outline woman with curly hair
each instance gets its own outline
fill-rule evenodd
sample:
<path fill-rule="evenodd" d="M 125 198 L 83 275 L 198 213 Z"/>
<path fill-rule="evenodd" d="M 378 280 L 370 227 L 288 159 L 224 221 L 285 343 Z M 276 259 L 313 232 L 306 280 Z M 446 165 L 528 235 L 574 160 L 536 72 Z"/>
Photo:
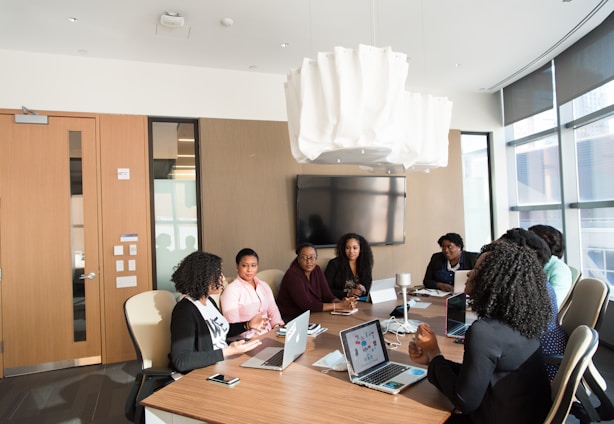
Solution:
<path fill-rule="evenodd" d="M 227 344 L 227 338 L 238 335 L 245 331 L 264 328 L 268 325 L 268 321 L 261 314 L 257 314 L 248 321 L 229 324 L 219 310 L 215 302 L 209 295 L 220 293 L 223 287 L 222 259 L 214 254 L 197 251 L 184 258 L 176 268 L 171 278 L 178 292 L 186 296 L 174 306 L 171 319 L 171 351 L 169 355 L 171 366 L 181 373 L 185 373 L 197 368 L 202 368 L 220 361 L 229 356 L 249 351 L 261 344 L 260 340 L 242 340 Z"/>
<path fill-rule="evenodd" d="M 509 243 L 495 242 L 484 247 L 475 267 L 469 274 L 465 292 L 471 295 L 478 318 L 467 331 L 464 346 L 465 350 L 462 365 L 445 359 L 441 353 L 433 330 L 424 324 L 419 326 L 414 339 L 409 346 L 409 357 L 417 363 L 428 365 L 428 379 L 453 403 L 455 410 L 448 422 L 487 423 L 542 423 L 550 407 L 550 389 L 539 339 L 548 322 L 550 311 L 544 271 L 534 252 L 528 248 Z"/>
<path fill-rule="evenodd" d="M 557 355 L 563 355 L 568 341 L 568 336 L 559 323 L 557 297 L 554 287 L 549 280 L 545 265 L 547 264 L 552 256 L 551 251 L 547 243 L 536 233 L 520 228 L 514 228 L 509 230 L 499 238 L 502 241 L 512 243 L 530 248 L 536 255 L 546 274 L 546 288 L 550 301 L 550 309 L 551 315 L 547 327 L 540 337 L 542 351 L 546 356 Z M 557 366 L 553 364 L 547 364 L 546 367 L 549 379 L 553 380 L 558 370 Z"/>
<path fill-rule="evenodd" d="M 364 296 L 369 292 L 372 282 L 373 256 L 371 248 L 367 240 L 362 236 L 355 233 L 346 233 L 338 241 L 335 249 L 336 257 L 330 260 L 327 265 L 325 272 L 326 279 L 332 292 L 337 298 L 350 297 L 354 296 L 359 297 Z"/>

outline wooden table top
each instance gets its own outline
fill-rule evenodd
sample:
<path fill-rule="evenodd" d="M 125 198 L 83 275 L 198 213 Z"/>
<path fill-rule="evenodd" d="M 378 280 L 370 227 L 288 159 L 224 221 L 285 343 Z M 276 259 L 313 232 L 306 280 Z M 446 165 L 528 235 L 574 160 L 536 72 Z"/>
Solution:
<path fill-rule="evenodd" d="M 360 303 L 358 312 L 351 316 L 334 316 L 329 313 L 312 313 L 310 320 L 328 328 L 326 332 L 308 340 L 305 353 L 282 372 L 239 367 L 255 352 L 238 355 L 208 367 L 192 371 L 179 380 L 158 391 L 142 402 L 146 406 L 210 423 L 269 423 L 273 422 L 314 423 L 339 421 L 373 423 L 383 422 L 442 423 L 448 418 L 452 405 L 438 390 L 425 379 L 395 396 L 350 383 L 347 372 L 326 371 L 312 364 L 334 350 L 343 351 L 339 337 L 339 331 L 365 321 L 377 318 L 384 320 L 399 302 L 391 301 L 378 304 Z M 427 309 L 412 308 L 408 317 L 425 322 L 432 326 L 437 334 L 444 335 L 445 299 L 424 297 L 423 302 L 432 302 Z M 463 350 L 462 346 L 441 335 L 439 342 L 445 357 L 457 361 L 462 361 Z M 408 342 L 413 335 L 399 336 L 401 346 L 395 350 L 389 349 L 390 360 L 411 364 L 407 350 Z M 216 373 L 221 373 L 241 378 L 241 382 L 232 388 L 206 381 L 207 377 Z M 283 346 L 283 340 L 271 332 L 262 336 L 263 346 Z M 385 334 L 387 340 L 395 341 L 396 335 Z"/>

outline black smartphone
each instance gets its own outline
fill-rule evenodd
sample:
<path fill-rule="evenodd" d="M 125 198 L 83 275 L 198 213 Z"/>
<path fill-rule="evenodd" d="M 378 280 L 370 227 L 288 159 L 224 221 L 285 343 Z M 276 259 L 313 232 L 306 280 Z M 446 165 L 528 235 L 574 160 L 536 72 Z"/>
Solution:
<path fill-rule="evenodd" d="M 240 379 L 237 377 L 233 377 L 226 375 L 218 373 L 207 378 L 208 381 L 210 381 L 222 384 L 228 386 L 233 386 L 239 383 Z"/>

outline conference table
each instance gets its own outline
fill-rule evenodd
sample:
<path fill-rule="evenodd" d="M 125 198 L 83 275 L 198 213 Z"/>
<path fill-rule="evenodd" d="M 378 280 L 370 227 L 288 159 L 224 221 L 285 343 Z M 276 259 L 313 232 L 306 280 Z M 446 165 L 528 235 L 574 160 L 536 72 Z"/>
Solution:
<path fill-rule="evenodd" d="M 399 302 L 393 300 L 376 304 L 359 302 L 357 313 L 349 316 L 332 315 L 328 312 L 311 313 L 310 322 L 319 324 L 329 330 L 315 337 L 308 337 L 306 352 L 282 372 L 241 367 L 240 365 L 262 348 L 229 358 L 211 366 L 195 370 L 153 394 L 144 400 L 147 424 L 170 423 L 176 424 L 215 423 L 311 423 L 350 422 L 379 423 L 443 423 L 450 415 L 452 405 L 426 378 L 396 395 L 392 395 L 350 383 L 347 371 L 332 371 L 312 364 L 335 350 L 343 351 L 339 337 L 339 331 L 372 319 L 385 319 Z M 463 353 L 463 346 L 444 336 L 445 298 L 426 297 L 421 299 L 421 303 L 431 303 L 426 309 L 411 308 L 408 318 L 428 323 L 435 331 L 442 351 L 446 358 L 461 362 Z M 414 334 L 398 336 L 401 346 L 396 349 L 387 348 L 391 360 L 411 364 L 407 347 Z M 208 381 L 206 377 L 219 373 L 241 378 L 240 382 L 232 388 Z M 272 331 L 261 336 L 264 346 L 283 346 L 283 340 Z M 388 333 L 385 337 L 387 341 L 397 341 L 396 335 Z"/>

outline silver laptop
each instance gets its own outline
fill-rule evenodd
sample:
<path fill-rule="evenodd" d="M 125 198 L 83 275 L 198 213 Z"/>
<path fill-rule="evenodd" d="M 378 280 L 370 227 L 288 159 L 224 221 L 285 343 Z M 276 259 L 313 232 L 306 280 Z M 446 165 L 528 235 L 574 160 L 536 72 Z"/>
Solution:
<path fill-rule="evenodd" d="M 470 325 L 466 323 L 466 295 L 463 291 L 463 293 L 456 294 L 446 299 L 446 323 L 445 332 L 447 337 L 456 338 L 464 338 L 466 331 Z"/>
<path fill-rule="evenodd" d="M 381 329 L 379 320 L 372 320 L 341 331 L 340 336 L 347 365 L 350 381 L 355 384 L 361 385 L 391 394 L 396 394 L 416 382 L 426 377 L 427 371 L 423 368 L 390 361 Z"/>
<path fill-rule="evenodd" d="M 459 293 L 464 293 L 469 271 L 470 270 L 458 270 L 454 272 L 454 285 L 453 292 L 454 294 Z"/>
<path fill-rule="evenodd" d="M 240 366 L 244 367 L 256 368 L 282 371 L 303 354 L 306 348 L 306 342 L 308 334 L 308 330 L 310 311 L 307 311 L 286 324 L 286 334 L 284 340 L 284 347 L 268 347 L 263 349 L 247 361 Z"/>

